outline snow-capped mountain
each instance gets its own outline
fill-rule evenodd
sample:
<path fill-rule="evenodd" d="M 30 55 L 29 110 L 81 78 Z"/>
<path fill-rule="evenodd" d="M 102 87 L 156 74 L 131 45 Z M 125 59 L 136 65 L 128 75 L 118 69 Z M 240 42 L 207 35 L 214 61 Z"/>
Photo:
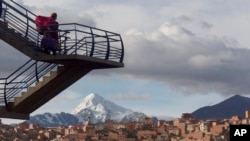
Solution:
<path fill-rule="evenodd" d="M 107 119 L 111 119 L 117 122 L 137 121 L 141 121 L 142 119 L 146 117 L 146 115 L 142 113 L 134 112 L 133 111 L 117 105 L 110 101 L 106 100 L 102 97 L 97 94 L 92 93 L 85 97 L 75 109 L 74 108 L 71 114 L 67 113 L 54 114 L 48 113 L 36 115 L 31 117 L 27 122 L 37 124 L 48 127 L 49 126 L 65 126 L 84 123 L 89 118 L 90 118 L 92 123 L 99 123 L 103 122 Z"/>
<path fill-rule="evenodd" d="M 79 124 L 78 118 L 73 115 L 68 113 L 61 112 L 61 113 L 52 114 L 50 113 L 39 114 L 31 117 L 30 120 L 29 120 L 25 122 L 31 123 L 38 124 L 42 126 L 49 127 L 61 126 L 65 126 Z"/>
<path fill-rule="evenodd" d="M 136 113 L 131 110 L 125 108 L 117 105 L 110 101 L 106 100 L 102 97 L 97 94 L 92 93 L 84 98 L 80 104 L 72 111 L 72 114 L 76 116 L 79 120 L 81 122 L 82 122 L 86 121 L 90 116 L 91 122 L 96 123 L 103 122 L 107 119 L 111 119 L 115 121 L 125 121 L 125 119 L 127 119 L 126 121 L 130 120 L 137 121 L 141 120 L 144 117 L 146 117 L 146 115 L 141 113 Z"/>

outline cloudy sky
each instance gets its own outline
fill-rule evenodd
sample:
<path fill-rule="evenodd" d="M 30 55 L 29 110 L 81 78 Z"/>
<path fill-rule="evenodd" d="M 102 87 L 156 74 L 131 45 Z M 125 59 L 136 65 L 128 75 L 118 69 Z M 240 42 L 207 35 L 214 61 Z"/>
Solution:
<path fill-rule="evenodd" d="M 36 111 L 31 115 L 47 112 L 55 113 L 62 112 L 71 112 L 80 102 L 84 97 L 91 93 L 96 93 L 117 104 L 133 110 L 143 112 L 148 115 L 180 117 L 182 113 L 188 112 L 192 112 L 198 108 L 204 106 L 213 105 L 235 94 L 239 94 L 247 96 L 250 94 L 250 42 L 249 38 L 250 28 L 250 8 L 249 10 L 250 1 L 244 0 L 144 0 L 73 0 L 55 0 L 51 1 L 43 0 L 15 0 L 29 9 L 38 15 L 49 15 L 53 12 L 58 12 L 58 21 L 61 23 L 74 22 L 88 25 L 118 33 L 122 35 L 125 47 L 125 67 L 120 69 L 94 70 Z M 12 49 L 11 47 L 0 41 L 1 49 L 0 55 L 1 59 L 1 68 L 4 72 L 8 72 L 9 65 L 6 65 L 6 58 L 14 65 L 26 57 Z M 7 54 L 14 53 L 11 57 Z"/>

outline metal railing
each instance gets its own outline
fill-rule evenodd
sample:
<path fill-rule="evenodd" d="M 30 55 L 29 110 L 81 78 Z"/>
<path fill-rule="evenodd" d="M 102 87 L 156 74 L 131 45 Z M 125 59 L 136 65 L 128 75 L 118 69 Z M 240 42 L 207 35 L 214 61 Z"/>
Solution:
<path fill-rule="evenodd" d="M 67 33 L 66 36 L 69 37 L 67 40 L 63 39 L 60 40 L 65 43 L 61 43 L 62 49 L 64 53 L 68 55 L 68 54 L 81 55 L 94 57 L 102 59 L 110 60 L 122 63 L 123 61 L 123 56 L 124 52 L 122 40 L 120 35 L 118 34 L 99 29 L 84 25 L 75 23 L 69 23 L 65 24 L 60 24 L 60 28 L 59 33 Z"/>
<path fill-rule="evenodd" d="M 39 62 L 31 59 L 21 66 L 15 71 L 7 77 L 5 78 L 1 78 L 0 81 L 0 105 L 1 105 L 5 104 L 7 107 L 8 103 L 9 102 L 13 102 L 15 97 L 23 91 L 27 91 L 27 90 L 30 86 L 35 85 L 36 82 L 40 81 L 41 78 L 53 70 L 55 70 L 55 72 L 58 65 L 59 64 L 54 64 L 42 62 Z"/>

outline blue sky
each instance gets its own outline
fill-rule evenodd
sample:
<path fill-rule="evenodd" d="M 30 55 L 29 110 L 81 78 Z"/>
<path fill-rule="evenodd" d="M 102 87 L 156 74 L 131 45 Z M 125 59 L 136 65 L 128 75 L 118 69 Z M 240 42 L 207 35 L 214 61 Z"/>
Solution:
<path fill-rule="evenodd" d="M 119 0 L 94 0 L 70 0 L 72 1 L 60 0 L 47 1 L 43 0 L 15 0 L 26 7 L 38 15 L 49 15 L 53 12 L 58 12 L 58 21 L 61 23 L 74 22 L 96 27 L 118 33 L 122 35 L 125 47 L 125 67 L 120 69 L 95 70 L 64 91 L 39 109 L 35 111 L 32 115 L 46 112 L 56 113 L 61 112 L 71 112 L 79 103 L 84 97 L 91 93 L 96 93 L 124 107 L 150 115 L 179 117 L 182 113 L 191 112 L 203 106 L 212 105 L 217 103 L 235 94 L 241 94 L 247 96 L 250 92 L 250 67 L 249 62 L 250 56 L 249 43 L 249 33 L 250 11 L 249 7 L 250 1 L 240 0 L 194 0 L 190 1 L 176 0 L 159 0 L 155 1 L 149 0 L 138 1 L 132 0 L 125 1 Z M 0 57 L 3 58 L 0 62 L 4 71 L 8 72 L 7 65 L 4 59 L 9 59 L 14 64 L 19 62 L 15 60 L 25 59 L 22 54 L 16 52 L 7 45 L 0 41 L 0 43 L 3 47 L 1 52 Z M 6 52 L 16 54 L 14 58 L 7 58 Z M 3 122 L 11 122 L 4 118 Z"/>

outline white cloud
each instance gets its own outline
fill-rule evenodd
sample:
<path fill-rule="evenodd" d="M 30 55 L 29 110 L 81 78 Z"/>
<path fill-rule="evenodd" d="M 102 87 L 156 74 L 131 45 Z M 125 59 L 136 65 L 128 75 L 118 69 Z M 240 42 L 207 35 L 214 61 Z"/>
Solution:
<path fill-rule="evenodd" d="M 114 94 L 109 96 L 109 99 L 113 100 L 111 101 L 117 100 L 121 100 L 125 101 L 123 100 L 127 101 L 125 100 L 132 101 L 130 100 L 135 101 L 144 101 L 150 99 L 150 98 L 149 94 L 137 94 L 131 93 L 127 93 L 125 94 Z"/>
<path fill-rule="evenodd" d="M 234 40 L 232 42 L 228 41 L 229 39 L 225 42 L 224 38 L 213 36 L 202 36 L 198 37 L 195 33 L 189 35 L 189 30 L 177 25 L 164 24 L 158 28 L 161 29 L 150 33 L 146 33 L 126 36 L 124 41 L 128 48 L 125 48 L 128 56 L 125 60 L 126 67 L 122 72 L 141 79 L 151 79 L 157 81 L 162 81 L 169 85 L 173 88 L 184 92 L 185 93 L 205 93 L 216 92 L 224 94 L 244 93 L 245 94 L 250 92 L 250 90 L 246 84 L 250 82 L 250 78 L 248 75 L 250 68 L 248 62 L 250 54 L 250 50 L 233 46 Z M 141 33 L 139 30 L 135 33 Z M 244 85 L 237 85 L 242 83 Z"/>
<path fill-rule="evenodd" d="M 212 57 L 212 56 L 197 55 L 192 57 L 189 59 L 190 64 L 194 66 L 195 67 L 199 68 L 206 67 L 210 67 L 216 65 L 220 64 L 219 63 L 217 59 Z"/>
<path fill-rule="evenodd" d="M 161 33 L 166 36 L 172 39 L 179 40 L 177 39 L 183 38 L 187 38 L 192 35 L 192 34 L 193 33 L 188 30 L 177 25 L 172 24 L 165 22 L 167 23 L 162 24 L 160 28 L 159 29 L 160 33 Z"/>
<path fill-rule="evenodd" d="M 248 23 L 246 19 L 250 18 L 249 10 L 246 6 L 249 2 L 240 3 L 232 1 L 222 1 L 223 5 L 218 4 L 214 1 L 202 1 L 196 0 L 195 2 L 171 1 L 160 1 L 156 2 L 146 1 L 141 2 L 133 1 L 87 1 L 89 0 L 78 1 L 74 0 L 70 1 L 61 1 L 57 0 L 46 2 L 35 0 L 23 0 L 23 4 L 27 5 L 36 12 L 46 13 L 51 11 L 58 11 L 60 22 L 70 22 L 74 21 L 82 23 L 86 23 L 97 27 L 115 32 L 121 33 L 122 35 L 125 47 L 125 68 L 121 69 L 102 71 L 98 74 L 104 75 L 115 72 L 124 75 L 142 79 L 149 79 L 163 82 L 175 89 L 179 89 L 191 93 L 203 93 L 216 92 L 225 94 L 240 93 L 249 93 L 250 89 L 247 85 L 250 81 L 248 74 L 250 69 L 248 63 L 250 52 L 245 47 L 249 42 L 247 29 L 249 28 Z M 236 5 L 242 5 L 241 9 Z"/>

